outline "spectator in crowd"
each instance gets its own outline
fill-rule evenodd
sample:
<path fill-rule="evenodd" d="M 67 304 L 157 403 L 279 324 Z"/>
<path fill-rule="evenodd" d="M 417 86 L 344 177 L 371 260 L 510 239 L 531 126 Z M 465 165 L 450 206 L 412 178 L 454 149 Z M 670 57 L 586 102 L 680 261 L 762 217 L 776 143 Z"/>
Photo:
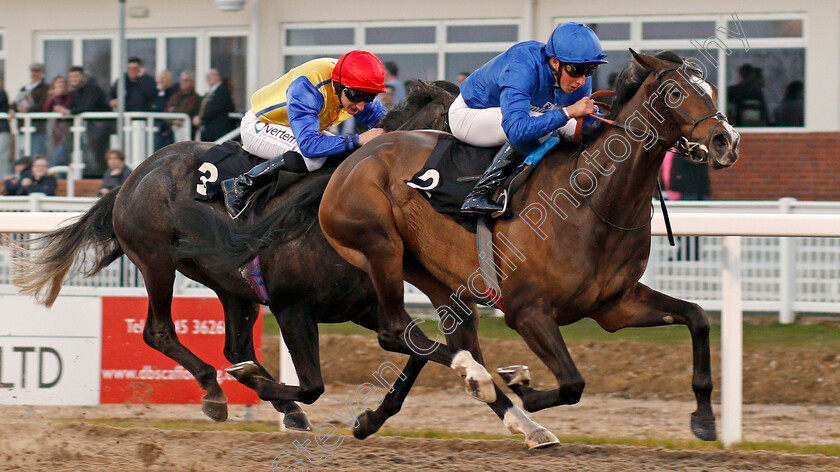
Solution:
<path fill-rule="evenodd" d="M 32 177 L 25 177 L 21 179 L 21 195 L 28 195 L 34 193 L 41 193 L 50 196 L 55 196 L 56 192 L 57 183 L 56 179 L 48 174 L 49 164 L 48 159 L 42 155 L 38 155 L 33 158 L 31 170 L 32 172 Z"/>
<path fill-rule="evenodd" d="M 786 88 L 783 100 L 774 112 L 775 126 L 804 126 L 804 83 L 800 80 L 796 80 L 789 83 Z"/>
<path fill-rule="evenodd" d="M 29 65 L 30 73 L 30 82 L 20 89 L 14 100 L 16 111 L 28 113 L 35 112 L 41 112 L 46 101 L 48 92 L 49 86 L 44 80 L 44 65 L 41 63 L 33 63 Z M 35 130 L 31 137 L 31 146 L 30 150 L 32 154 L 46 154 L 46 120 L 32 120 Z M 23 141 L 19 147 L 23 148 Z"/>
<path fill-rule="evenodd" d="M 732 119 L 735 126 L 768 126 L 768 116 L 767 107 L 762 89 L 764 85 L 763 69 L 753 67 L 751 64 L 744 64 L 739 69 L 740 82 L 728 87 L 727 112 L 728 116 Z"/>
<path fill-rule="evenodd" d="M 393 103 L 398 104 L 405 99 L 406 93 L 406 87 L 399 79 L 399 70 L 397 64 L 392 61 L 384 62 L 385 72 L 385 86 L 392 86 L 394 91 L 394 98 Z"/>
<path fill-rule="evenodd" d="M 106 159 L 108 168 L 102 178 L 102 183 L 98 191 L 98 196 L 102 196 L 117 187 L 123 184 L 128 177 L 132 170 L 125 164 L 125 155 L 123 151 L 114 149 L 108 151 Z"/>
<path fill-rule="evenodd" d="M 141 59 L 137 57 L 132 57 L 128 59 L 127 70 L 125 74 L 125 111 L 151 111 L 153 102 L 157 93 L 156 81 L 151 76 L 147 75 Z M 115 81 L 110 92 L 110 108 L 114 109 L 118 108 L 117 96 L 118 90 L 118 81 Z"/>
<path fill-rule="evenodd" d="M 215 141 L 235 128 L 237 123 L 229 118 L 228 114 L 235 111 L 234 105 L 230 90 L 224 82 L 217 69 L 210 69 L 206 76 L 207 83 L 209 87 L 208 91 L 201 101 L 198 115 L 193 118 L 193 125 L 201 131 L 201 140 L 206 141 Z"/>
<path fill-rule="evenodd" d="M 195 91 L 195 83 L 194 72 L 187 70 L 180 73 L 179 87 L 178 91 L 174 93 L 167 103 L 165 110 L 167 112 L 187 113 L 191 119 L 197 115 L 201 102 L 201 98 Z M 174 141 L 191 140 L 193 136 L 184 135 L 182 131 L 184 129 L 181 120 L 167 120 L 172 129 Z"/>
<path fill-rule="evenodd" d="M 69 107 L 55 105 L 54 110 L 67 115 L 74 115 L 85 112 L 110 111 L 105 93 L 87 77 L 82 67 L 74 66 L 69 69 L 68 77 L 72 92 L 72 99 Z M 92 120 L 87 120 L 84 149 L 84 161 L 85 165 L 84 174 L 85 178 L 98 178 L 104 171 L 104 153 L 108 146 L 109 136 L 112 131 L 111 123 L 105 120 Z"/>
<path fill-rule="evenodd" d="M 70 142 L 71 133 L 70 128 L 72 121 L 68 119 L 57 119 L 53 120 L 51 136 L 51 143 L 53 147 L 52 165 L 67 165 L 66 154 L 66 149 Z M 52 81 L 48 93 L 46 102 L 43 108 L 44 112 L 52 112 L 57 111 L 56 106 L 60 107 L 69 108 L 72 101 L 72 94 L 65 77 L 58 75 Z"/>
<path fill-rule="evenodd" d="M 152 105 L 152 111 L 159 112 L 164 112 L 168 103 L 171 98 L 178 90 L 178 84 L 173 85 L 171 73 L 167 70 L 163 70 L 158 74 L 157 81 L 157 94 L 154 99 Z M 155 139 L 155 151 L 163 147 L 174 142 L 172 131 L 169 125 L 163 120 L 155 120 L 155 125 L 158 129 Z"/>
<path fill-rule="evenodd" d="M 456 85 L 460 86 L 461 84 L 470 74 L 469 72 L 460 72 L 456 77 Z"/>
<path fill-rule="evenodd" d="M 29 157 L 22 157 L 12 162 L 13 169 L 13 173 L 4 180 L 4 195 L 10 196 L 23 195 L 21 188 L 21 181 L 24 179 L 31 179 L 32 175 L 32 159 Z"/>
<path fill-rule="evenodd" d="M 7 118 L 0 118 L 0 177 L 4 177 L 10 173 L 11 158 L 12 154 L 11 136 L 9 122 Z M 2 79 L 0 82 L 0 113 L 9 113 L 9 104 L 8 97 L 3 87 Z"/>

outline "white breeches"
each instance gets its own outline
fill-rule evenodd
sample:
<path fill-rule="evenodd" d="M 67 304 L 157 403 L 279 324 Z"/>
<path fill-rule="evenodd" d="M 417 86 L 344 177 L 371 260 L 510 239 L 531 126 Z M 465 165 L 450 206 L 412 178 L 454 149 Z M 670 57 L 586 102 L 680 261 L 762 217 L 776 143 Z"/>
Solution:
<path fill-rule="evenodd" d="M 249 110 L 241 120 L 240 131 L 243 147 L 248 152 L 258 157 L 269 159 L 280 156 L 289 151 L 301 152 L 293 133 L 290 127 L 282 125 L 265 123 L 258 120 L 253 111 Z M 323 157 L 310 158 L 303 156 L 307 168 L 310 172 L 322 168 L 327 158 Z"/>
<path fill-rule="evenodd" d="M 460 94 L 449 108 L 449 124 L 453 134 L 456 138 L 471 145 L 483 147 L 493 147 L 501 145 L 508 139 L 502 127 L 502 113 L 499 107 L 480 109 L 473 109 L 468 106 Z M 567 138 L 572 138 L 576 125 L 576 119 L 570 119 L 567 124 L 560 128 L 561 135 Z M 530 116 L 538 116 L 542 113 L 532 111 Z M 548 138 L 549 133 L 540 138 L 541 142 Z"/>

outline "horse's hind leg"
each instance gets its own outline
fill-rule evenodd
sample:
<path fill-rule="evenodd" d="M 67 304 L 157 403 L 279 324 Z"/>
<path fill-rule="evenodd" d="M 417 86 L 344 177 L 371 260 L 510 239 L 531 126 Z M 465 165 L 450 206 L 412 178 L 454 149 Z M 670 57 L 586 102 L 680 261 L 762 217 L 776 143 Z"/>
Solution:
<path fill-rule="evenodd" d="M 408 280 L 429 296 L 441 317 L 441 325 L 446 331 L 447 344 L 460 349 L 467 349 L 479 363 L 484 364 L 477 337 L 478 321 L 474 306 L 456 302 L 452 303 L 452 292 L 420 267 L 414 266 Z M 403 371 L 376 410 L 367 410 L 358 417 L 358 423 L 354 430 L 354 436 L 360 440 L 378 431 L 387 419 L 398 413 L 414 382 L 427 361 L 416 357 L 410 357 Z M 505 395 L 495 383 L 496 400 L 488 405 L 504 423 L 512 433 L 525 435 L 526 446 L 532 449 L 549 447 L 559 443 L 556 437 L 545 428 L 534 422 Z"/>
<path fill-rule="evenodd" d="M 252 371 L 252 375 L 261 376 L 271 381 L 275 381 L 268 371 L 257 360 L 253 340 L 254 326 L 259 316 L 259 306 L 249 300 L 222 292 L 217 292 L 225 310 L 225 342 L 224 353 L 226 358 L 234 365 L 228 368 L 228 372 L 246 369 Z M 290 429 L 307 431 L 311 430 L 311 425 L 304 411 L 294 401 L 274 400 L 272 404 L 276 410 L 284 414 L 283 421 L 286 428 Z"/>
<path fill-rule="evenodd" d="M 325 235 L 330 243 L 342 257 L 366 271 L 370 275 L 381 304 L 378 331 L 380 345 L 386 350 L 412 355 L 448 366 L 463 376 L 469 392 L 477 399 L 487 402 L 495 401 L 496 393 L 493 387 L 492 378 L 483 366 L 475 361 L 469 351 L 456 349 L 430 340 L 413 324 L 404 306 L 403 264 L 404 250 L 403 243 L 396 226 L 391 203 L 380 188 L 372 188 L 370 183 L 356 183 L 352 177 L 340 184 L 353 189 L 342 193 L 350 198 L 328 198 L 336 179 L 335 175 L 325 194 L 320 210 L 320 221 Z M 355 168 L 353 173 L 360 172 L 364 162 Z M 371 198 L 351 198 L 362 194 Z"/>
<path fill-rule="evenodd" d="M 494 387 L 496 391 L 496 401 L 488 404 L 509 430 L 515 434 L 521 434 L 525 436 L 525 444 L 530 449 L 539 449 L 551 447 L 560 443 L 554 434 L 544 427 L 535 422 L 523 411 L 517 406 L 513 404 L 500 388 L 494 383 Z M 479 363 L 484 364 L 483 356 L 480 349 L 477 331 L 479 322 L 477 314 L 471 313 L 447 336 L 447 344 L 461 348 L 468 349 Z"/>
<path fill-rule="evenodd" d="M 217 373 L 214 367 L 199 359 L 180 342 L 177 336 L 171 314 L 175 268 L 168 261 L 150 260 L 147 254 L 144 260 L 133 254 L 129 254 L 133 261 L 138 261 L 138 266 L 144 278 L 149 299 L 149 308 L 142 338 L 148 345 L 176 361 L 192 374 L 206 394 L 202 399 L 202 411 L 213 420 L 224 422 L 227 418 L 227 399 L 217 381 Z"/>
<path fill-rule="evenodd" d="M 642 284 L 638 284 L 633 298 L 607 313 L 593 317 L 605 330 L 614 331 L 626 327 L 649 327 L 676 324 L 687 325 L 691 335 L 693 355 L 693 370 L 692 385 L 697 403 L 697 410 L 691 414 L 691 429 L 693 434 L 702 440 L 711 441 L 716 440 L 715 420 L 711 404 L 711 396 L 713 388 L 711 369 L 709 332 L 710 324 L 707 315 L 698 305 L 674 298 L 653 290 Z"/>

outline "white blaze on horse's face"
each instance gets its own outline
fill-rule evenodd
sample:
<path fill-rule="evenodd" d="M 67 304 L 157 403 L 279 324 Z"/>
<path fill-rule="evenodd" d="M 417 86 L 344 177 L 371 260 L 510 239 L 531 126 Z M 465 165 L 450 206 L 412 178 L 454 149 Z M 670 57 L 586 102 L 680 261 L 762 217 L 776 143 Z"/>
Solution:
<path fill-rule="evenodd" d="M 700 76 L 695 75 L 691 75 L 690 80 L 700 89 L 711 98 L 715 97 L 714 96 L 712 86 L 707 82 Z"/>

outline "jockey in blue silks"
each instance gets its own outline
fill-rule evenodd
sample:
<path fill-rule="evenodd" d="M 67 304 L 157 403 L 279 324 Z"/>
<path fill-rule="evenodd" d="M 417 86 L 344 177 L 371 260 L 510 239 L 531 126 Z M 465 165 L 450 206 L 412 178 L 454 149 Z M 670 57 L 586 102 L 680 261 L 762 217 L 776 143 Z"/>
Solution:
<path fill-rule="evenodd" d="M 454 136 L 471 145 L 489 147 L 504 144 L 465 201 L 461 209 L 464 213 L 489 214 L 503 209 L 503 205 L 493 202 L 490 195 L 522 161 L 527 153 L 537 148 L 541 140 L 562 127 L 564 133 L 575 126 L 575 120 L 597 111 L 588 96 L 592 94 L 591 76 L 599 65 L 607 62 L 596 33 L 584 24 L 566 22 L 555 29 L 546 44 L 535 41 L 528 41 L 516 44 L 481 67 L 461 84 L 461 93 L 449 109 L 449 123 Z"/>

